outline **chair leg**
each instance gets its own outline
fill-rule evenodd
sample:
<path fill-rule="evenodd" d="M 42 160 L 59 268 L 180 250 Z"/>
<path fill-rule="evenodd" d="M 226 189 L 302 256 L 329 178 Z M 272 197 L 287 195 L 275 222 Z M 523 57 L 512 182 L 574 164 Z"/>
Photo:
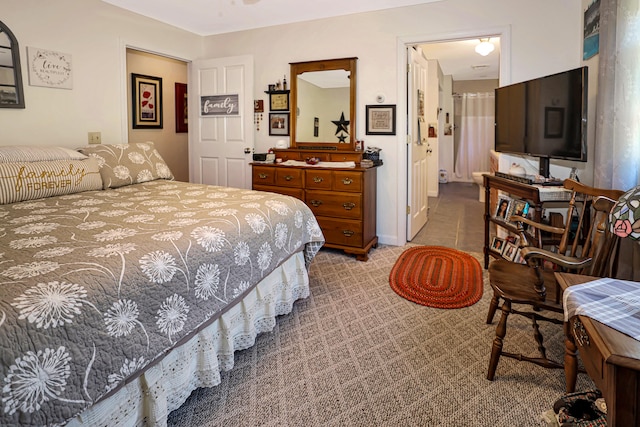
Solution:
<path fill-rule="evenodd" d="M 505 299 L 501 307 L 502 313 L 500 320 L 496 328 L 496 335 L 493 342 L 487 377 L 488 380 L 493 381 L 498 362 L 502 352 L 503 344 L 503 340 L 506 334 L 506 325 L 508 316 L 511 311 L 511 302 Z"/>
<path fill-rule="evenodd" d="M 493 321 L 494 316 L 499 304 L 499 299 L 498 295 L 494 292 L 494 294 L 491 300 L 487 317 L 486 324 L 491 324 Z"/>

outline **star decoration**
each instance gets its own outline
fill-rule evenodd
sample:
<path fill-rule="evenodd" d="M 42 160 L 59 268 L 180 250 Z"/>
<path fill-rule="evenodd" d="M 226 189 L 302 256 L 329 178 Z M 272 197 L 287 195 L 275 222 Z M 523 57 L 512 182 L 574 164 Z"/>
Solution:
<path fill-rule="evenodd" d="M 341 132 L 349 133 L 348 130 L 348 126 L 350 122 L 350 121 L 344 119 L 344 112 L 342 112 L 340 119 L 340 120 L 333 121 L 331 122 L 337 126 L 337 129 L 334 135 L 337 135 Z"/>
<path fill-rule="evenodd" d="M 343 133 L 339 136 L 338 137 L 339 142 L 341 143 L 345 143 L 346 141 L 346 139 L 347 135 Z"/>

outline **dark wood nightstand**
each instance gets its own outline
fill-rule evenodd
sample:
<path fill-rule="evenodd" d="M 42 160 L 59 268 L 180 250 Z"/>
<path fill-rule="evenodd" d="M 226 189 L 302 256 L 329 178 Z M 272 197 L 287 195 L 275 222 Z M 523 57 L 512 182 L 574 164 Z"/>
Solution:
<path fill-rule="evenodd" d="M 575 391 L 578 366 L 576 357 L 578 351 L 588 373 L 602 393 L 607 405 L 607 425 L 612 426 L 640 426 L 638 411 L 640 407 L 640 342 L 595 320 L 582 316 L 574 316 L 565 323 L 565 365 L 566 389 L 568 393 Z M 557 281 L 563 290 L 570 286 L 599 279 L 595 277 L 564 273 L 556 273 Z"/>

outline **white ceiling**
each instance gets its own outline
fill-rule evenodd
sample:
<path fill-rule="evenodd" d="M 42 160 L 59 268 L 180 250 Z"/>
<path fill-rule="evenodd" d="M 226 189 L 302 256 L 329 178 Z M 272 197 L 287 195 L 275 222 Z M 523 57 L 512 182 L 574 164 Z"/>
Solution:
<path fill-rule="evenodd" d="M 452 75 L 454 81 L 473 80 L 499 79 L 500 41 L 499 37 L 491 37 L 490 42 L 495 45 L 495 50 L 486 56 L 481 56 L 475 52 L 475 46 L 479 43 L 479 39 L 464 40 L 460 41 L 432 43 L 420 45 L 424 55 L 427 59 L 437 59 L 444 75 Z"/>
<path fill-rule="evenodd" d="M 102 0 L 105 2 L 204 36 L 311 20 L 400 7 L 436 2 L 441 0 Z"/>
<path fill-rule="evenodd" d="M 101 0 L 116 6 L 157 20 L 202 36 L 218 34 L 351 14 L 435 2 L 444 0 Z M 490 40 L 496 45 L 496 49 L 485 58 L 474 52 L 475 44 L 480 43 L 478 39 L 450 42 L 432 43 L 421 45 L 427 59 L 438 59 L 444 75 L 452 75 L 455 81 L 468 80 L 498 79 L 500 47 L 498 37 Z M 487 66 L 474 69 L 473 66 Z"/>

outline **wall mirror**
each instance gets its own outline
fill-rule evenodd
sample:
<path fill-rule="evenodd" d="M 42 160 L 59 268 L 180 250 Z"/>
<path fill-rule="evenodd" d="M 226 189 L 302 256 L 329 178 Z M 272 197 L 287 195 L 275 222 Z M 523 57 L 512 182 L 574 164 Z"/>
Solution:
<path fill-rule="evenodd" d="M 0 108 L 25 108 L 23 93 L 21 69 L 20 66 L 20 53 L 17 40 L 9 28 L 0 21 Z"/>
<path fill-rule="evenodd" d="M 356 116 L 355 112 L 356 98 L 356 64 L 357 58 L 337 59 L 291 63 L 291 148 L 308 149 L 354 150 L 355 142 Z"/>

